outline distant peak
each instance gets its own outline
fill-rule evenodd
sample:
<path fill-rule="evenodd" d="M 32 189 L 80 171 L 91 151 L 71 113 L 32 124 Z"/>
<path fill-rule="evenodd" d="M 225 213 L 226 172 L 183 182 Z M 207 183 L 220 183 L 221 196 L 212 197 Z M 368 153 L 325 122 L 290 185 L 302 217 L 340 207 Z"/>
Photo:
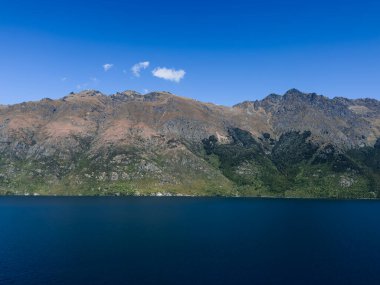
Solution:
<path fill-rule="evenodd" d="M 126 90 L 122 92 L 118 92 L 114 94 L 113 93 L 110 97 L 114 100 L 119 101 L 129 101 L 134 100 L 143 96 L 139 93 L 135 91 L 131 90 Z"/>
<path fill-rule="evenodd" d="M 266 98 L 265 96 L 264 100 L 276 100 L 281 99 L 282 96 L 274 93 L 269 94 Z"/>
<path fill-rule="evenodd" d="M 128 96 L 136 95 L 140 95 L 142 94 L 138 92 L 133 90 L 124 90 L 126 91 L 116 93 L 116 94 L 120 94 Z"/>
<path fill-rule="evenodd" d="M 122 92 L 118 92 L 115 94 L 111 95 L 112 100 L 125 101 L 156 101 L 160 99 L 160 98 L 164 98 L 168 96 L 174 96 L 169 92 L 162 91 L 152 92 L 148 93 L 144 95 L 138 92 L 131 90 L 127 90 Z"/>
<path fill-rule="evenodd" d="M 120 98 L 132 98 L 141 96 L 141 94 L 140 93 L 133 90 L 126 90 L 122 92 L 118 92 L 115 94 L 111 95 L 111 97 Z"/>
<path fill-rule="evenodd" d="M 306 94 L 302 92 L 295 88 L 291 88 L 293 89 L 289 89 L 284 95 L 284 96 L 291 95 L 302 95 Z"/>
<path fill-rule="evenodd" d="M 293 88 L 293 89 L 288 90 L 283 96 L 284 99 L 287 100 L 299 100 L 311 102 L 320 101 L 324 101 L 329 100 L 329 98 L 322 95 L 319 95 L 315 93 L 305 93 Z"/>
<path fill-rule="evenodd" d="M 159 95 L 173 95 L 171 92 L 167 91 L 152 91 L 154 92 L 150 92 L 144 95 L 154 94 Z"/>
<path fill-rule="evenodd" d="M 70 93 L 73 95 L 78 95 L 83 97 L 88 96 L 96 96 L 103 95 L 100 91 L 96 90 L 85 90 L 81 91 L 77 93 Z"/>
<path fill-rule="evenodd" d="M 66 96 L 61 99 L 62 100 L 64 101 L 68 99 L 75 99 L 88 97 L 103 96 L 104 96 L 104 94 L 97 90 L 84 90 L 77 93 L 73 92 L 71 92 Z"/>

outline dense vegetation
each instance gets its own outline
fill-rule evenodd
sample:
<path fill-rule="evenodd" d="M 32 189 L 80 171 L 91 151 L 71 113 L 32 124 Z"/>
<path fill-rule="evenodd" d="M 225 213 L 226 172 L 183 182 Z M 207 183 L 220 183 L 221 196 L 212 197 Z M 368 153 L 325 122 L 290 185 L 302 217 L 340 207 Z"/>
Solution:
<path fill-rule="evenodd" d="M 219 143 L 214 135 L 203 141 L 206 159 L 215 167 L 219 169 L 224 175 L 235 183 L 239 192 L 243 195 L 252 195 L 308 197 L 355 198 L 367 198 L 380 197 L 380 143 L 376 144 L 374 148 L 369 147 L 353 149 L 345 153 L 337 150 L 331 145 L 320 146 L 312 142 L 310 132 L 289 132 L 284 134 L 274 143 L 267 134 L 263 134 L 262 143 L 258 143 L 248 132 L 235 128 L 230 130 L 231 143 L 225 144 Z M 272 144 L 270 152 L 266 149 Z"/>

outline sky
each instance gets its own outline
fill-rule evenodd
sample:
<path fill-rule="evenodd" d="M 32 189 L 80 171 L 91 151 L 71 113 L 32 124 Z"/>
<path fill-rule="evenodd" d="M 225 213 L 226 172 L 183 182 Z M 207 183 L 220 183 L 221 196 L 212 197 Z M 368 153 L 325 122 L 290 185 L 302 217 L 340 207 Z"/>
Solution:
<path fill-rule="evenodd" d="M 121 1 L 109 0 L 77 1 L 71 0 L 0 0 L 0 104 L 9 104 L 46 98 L 60 98 L 70 93 L 93 88 L 107 94 L 128 90 L 135 90 L 141 93 L 156 91 L 168 91 L 178 95 L 229 106 L 245 100 L 261 99 L 271 93 L 284 94 L 288 89 L 295 88 L 305 92 L 315 92 L 332 98 L 338 96 L 352 98 L 367 97 L 380 99 L 380 1 L 333 1 L 280 0 L 189 1 L 167 0 L 155 1 L 129 0 Z"/>

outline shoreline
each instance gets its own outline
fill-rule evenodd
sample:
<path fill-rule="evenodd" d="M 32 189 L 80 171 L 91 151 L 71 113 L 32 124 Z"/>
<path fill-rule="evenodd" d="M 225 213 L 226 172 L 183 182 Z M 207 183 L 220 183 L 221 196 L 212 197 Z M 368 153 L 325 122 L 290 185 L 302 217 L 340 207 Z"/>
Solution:
<path fill-rule="evenodd" d="M 263 196 L 224 196 L 190 195 L 152 195 L 41 195 L 0 195 L 0 199 L 9 197 L 10 198 L 48 198 L 116 198 L 158 198 L 162 199 L 181 198 L 189 199 L 193 198 L 198 199 L 244 199 L 267 200 L 312 200 L 335 201 L 353 201 L 357 200 L 360 201 L 364 200 L 375 201 L 380 201 L 380 198 L 343 198 L 321 197 L 285 197 Z"/>

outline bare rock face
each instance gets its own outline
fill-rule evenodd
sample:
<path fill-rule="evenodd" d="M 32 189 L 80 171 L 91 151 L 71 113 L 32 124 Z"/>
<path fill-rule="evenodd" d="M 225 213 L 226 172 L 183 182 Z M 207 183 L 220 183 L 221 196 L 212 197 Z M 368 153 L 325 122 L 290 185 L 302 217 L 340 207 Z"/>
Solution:
<path fill-rule="evenodd" d="M 246 111 L 252 114 L 259 112 L 265 112 L 271 122 L 271 127 L 277 136 L 289 131 L 311 131 L 314 138 L 322 143 L 330 143 L 345 148 L 350 148 L 358 146 L 373 145 L 380 134 L 380 108 L 379 101 L 372 99 L 365 99 L 351 100 L 343 98 L 336 98 L 332 99 L 313 93 L 305 94 L 295 89 L 291 89 L 282 96 L 273 94 L 260 101 L 246 102 L 233 106 Z"/>
<path fill-rule="evenodd" d="M 0 193 L 24 194 L 29 191 L 44 194 L 108 194 L 124 192 L 125 194 L 162 192 L 163 187 L 168 187 L 177 194 L 196 195 L 200 193 L 207 195 L 237 195 L 233 180 L 222 173 L 220 161 L 204 155 L 203 141 L 214 135 L 217 144 L 228 144 L 237 139 L 231 134 L 231 129 L 243 130 L 259 143 L 263 154 L 271 159 L 273 149 L 281 149 L 276 144 L 285 133 L 309 131 L 308 141 L 318 147 L 333 146 L 337 153 L 361 147 L 380 147 L 380 102 L 373 99 L 350 100 L 343 98 L 332 99 L 313 93 L 308 94 L 292 89 L 282 95 L 272 94 L 260 101 L 246 101 L 229 108 L 177 96 L 167 92 L 154 92 L 144 95 L 130 90 L 107 96 L 98 91 L 90 90 L 70 94 L 58 100 L 44 99 L 37 102 L 30 102 L 0 107 Z M 239 175 L 254 176 L 260 172 L 260 162 L 244 161 L 241 165 L 233 166 Z M 316 151 L 317 155 L 322 157 L 323 153 Z M 347 186 L 346 179 L 342 185 Z"/>

